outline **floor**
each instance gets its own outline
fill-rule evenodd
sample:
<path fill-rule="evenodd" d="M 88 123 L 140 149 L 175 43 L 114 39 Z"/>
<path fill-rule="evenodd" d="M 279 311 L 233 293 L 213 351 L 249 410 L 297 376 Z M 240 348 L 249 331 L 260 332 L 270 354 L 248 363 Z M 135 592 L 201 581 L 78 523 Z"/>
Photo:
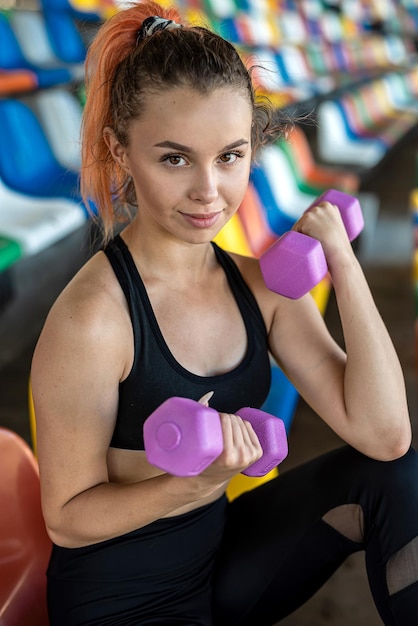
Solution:
<path fill-rule="evenodd" d="M 414 432 L 418 433 L 416 386 L 417 378 L 414 329 L 414 305 L 412 285 L 412 234 L 408 212 L 408 193 L 416 184 L 416 154 L 418 146 L 416 133 L 392 154 L 378 170 L 371 174 L 363 186 L 363 190 L 376 194 L 380 202 L 380 213 L 376 228 L 369 236 L 367 244 L 358 250 L 360 257 L 378 306 L 395 344 L 404 370 Z M 16 265 L 11 272 L 0 276 L 0 425 L 13 429 L 30 443 L 30 432 L 27 404 L 27 387 L 31 356 L 36 340 L 51 304 L 66 283 L 88 256 L 90 247 L 94 245 L 91 233 L 87 229 L 82 229 L 54 247 L 32 259 Z M 351 557 L 323 588 L 309 602 L 293 615 L 281 622 L 281 626 L 351 626 L 355 624 L 377 626 L 382 624 L 372 603 L 364 571 L 362 554 Z M 299 402 L 289 440 L 290 455 L 281 467 L 283 471 L 340 444 L 340 440 L 316 417 L 304 403 Z M 332 296 L 326 314 L 326 320 L 332 333 L 341 342 L 341 334 L 334 300 Z"/>

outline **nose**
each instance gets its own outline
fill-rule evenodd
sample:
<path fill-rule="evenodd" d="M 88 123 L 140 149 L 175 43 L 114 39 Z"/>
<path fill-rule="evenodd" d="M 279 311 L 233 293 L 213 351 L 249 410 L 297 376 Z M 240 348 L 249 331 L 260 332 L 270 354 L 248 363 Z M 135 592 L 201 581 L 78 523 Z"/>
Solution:
<path fill-rule="evenodd" d="M 211 204 L 218 198 L 218 184 L 216 171 L 214 171 L 213 167 L 201 167 L 195 171 L 189 194 L 191 199 L 202 204 Z"/>

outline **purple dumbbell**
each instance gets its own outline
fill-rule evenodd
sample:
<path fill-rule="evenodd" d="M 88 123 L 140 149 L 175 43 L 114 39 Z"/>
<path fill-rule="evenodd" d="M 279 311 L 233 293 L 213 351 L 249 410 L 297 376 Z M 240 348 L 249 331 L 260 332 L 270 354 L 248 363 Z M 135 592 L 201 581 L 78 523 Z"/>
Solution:
<path fill-rule="evenodd" d="M 279 238 L 260 258 L 260 268 L 267 287 L 272 291 L 292 299 L 297 299 L 309 291 L 324 278 L 328 270 L 324 253 L 320 242 L 311 237 L 295 231 L 289 231 Z M 350 241 L 354 240 L 364 228 L 364 222 L 361 208 L 358 199 L 338 190 L 330 189 L 321 195 L 312 206 L 327 201 L 338 206 L 345 227 Z"/>
<path fill-rule="evenodd" d="M 198 475 L 212 463 L 223 451 L 223 439 L 220 419 L 217 411 L 188 398 L 172 397 L 161 404 L 147 419 L 144 424 L 144 440 L 147 459 L 150 463 L 171 474 L 182 477 Z M 242 472 L 249 476 L 263 476 L 285 459 L 288 452 L 286 432 L 283 421 L 263 411 L 247 407 L 236 412 L 243 419 L 251 423 L 258 437 L 263 450 L 263 457 Z"/>
<path fill-rule="evenodd" d="M 277 466 L 287 457 L 288 451 L 288 446 L 285 426 L 282 420 L 259 409 L 255 409 L 250 407 L 245 407 L 236 412 L 242 419 L 250 422 L 258 438 L 263 450 L 263 456 L 257 461 L 242 472 L 244 474 L 248 476 L 257 477 L 263 476 Z"/>

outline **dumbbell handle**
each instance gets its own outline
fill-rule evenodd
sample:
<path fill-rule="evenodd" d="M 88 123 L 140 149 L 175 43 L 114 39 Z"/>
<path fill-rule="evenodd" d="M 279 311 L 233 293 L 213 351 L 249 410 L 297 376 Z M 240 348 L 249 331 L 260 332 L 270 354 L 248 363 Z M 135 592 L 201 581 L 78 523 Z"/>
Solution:
<path fill-rule="evenodd" d="M 148 418 L 144 424 L 144 432 L 145 452 L 150 463 L 174 475 L 181 476 L 193 476 L 199 474 L 217 459 L 223 449 L 223 440 L 221 422 L 217 411 L 188 398 L 172 397 L 161 404 Z M 262 476 L 283 461 L 288 452 L 286 432 L 283 421 L 260 410 L 246 407 L 236 412 L 243 419 L 251 423 L 258 437 L 263 450 L 263 457 L 243 471 L 247 476 Z"/>

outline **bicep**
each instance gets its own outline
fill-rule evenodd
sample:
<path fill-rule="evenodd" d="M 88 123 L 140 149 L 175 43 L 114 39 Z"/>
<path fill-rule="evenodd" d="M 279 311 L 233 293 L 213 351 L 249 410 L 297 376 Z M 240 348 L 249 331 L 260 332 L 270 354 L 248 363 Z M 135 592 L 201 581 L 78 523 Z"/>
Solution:
<path fill-rule="evenodd" d="M 281 300 L 273 315 L 269 335 L 269 343 L 272 354 L 307 403 L 331 426 L 335 427 L 339 419 L 345 415 L 344 389 L 344 378 L 346 355 L 330 334 L 322 317 L 310 294 L 298 300 Z"/>
<path fill-rule="evenodd" d="M 304 399 L 331 427 L 338 430 L 346 415 L 344 397 L 344 382 L 346 355 L 330 334 L 319 310 L 310 293 L 294 301 L 278 295 L 267 289 L 257 260 L 236 256 L 234 258 L 257 301 L 262 313 L 267 329 L 270 352 Z"/>
<path fill-rule="evenodd" d="M 31 374 L 31 379 L 36 417 L 38 452 L 41 477 L 42 497 L 45 512 L 54 518 L 65 505 L 78 494 L 108 480 L 106 458 L 116 416 L 121 357 L 111 353 L 112 343 L 106 340 L 106 333 L 100 334 L 97 329 L 88 324 L 84 327 L 75 319 L 57 319 L 53 316 L 46 324 L 34 353 Z"/>

